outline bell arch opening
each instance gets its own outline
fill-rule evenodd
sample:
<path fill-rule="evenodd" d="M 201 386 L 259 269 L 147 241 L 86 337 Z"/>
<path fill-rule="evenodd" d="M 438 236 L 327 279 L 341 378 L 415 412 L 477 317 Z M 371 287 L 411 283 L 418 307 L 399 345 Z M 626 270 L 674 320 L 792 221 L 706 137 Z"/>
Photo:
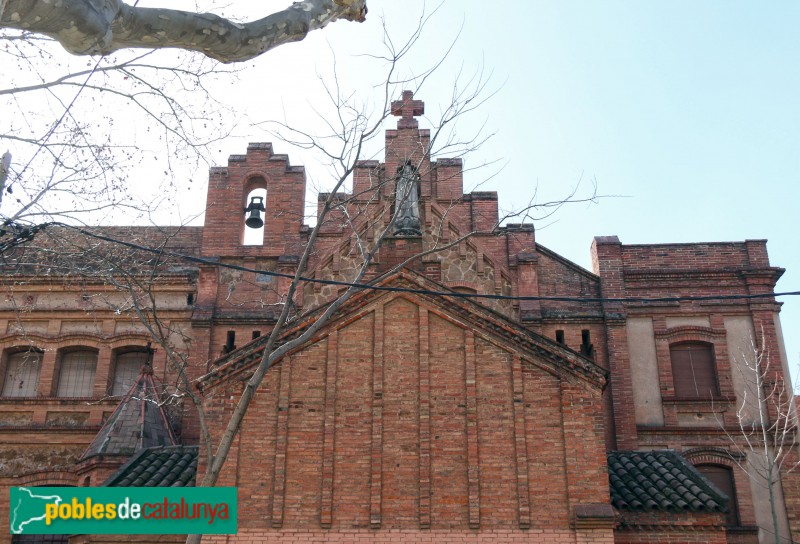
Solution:
<path fill-rule="evenodd" d="M 258 246 L 263 245 L 266 219 L 266 212 L 265 208 L 267 192 L 266 188 L 262 186 L 250 190 L 247 194 L 245 211 L 243 221 L 243 225 L 242 244 L 248 246 Z"/>

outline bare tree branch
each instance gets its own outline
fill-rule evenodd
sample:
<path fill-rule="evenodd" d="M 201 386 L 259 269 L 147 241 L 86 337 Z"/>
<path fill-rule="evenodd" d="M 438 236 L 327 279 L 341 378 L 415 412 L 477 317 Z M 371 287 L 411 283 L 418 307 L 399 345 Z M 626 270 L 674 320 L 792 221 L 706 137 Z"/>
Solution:
<path fill-rule="evenodd" d="M 146 8 L 131 6 L 120 0 L 74 0 L 59 2 L 50 2 L 43 0 L 6 0 L 0 4 L 0 26 L 42 34 L 56 40 L 69 52 L 79 55 L 107 55 L 117 50 L 129 48 L 177 48 L 200 52 L 218 61 L 228 63 L 249 60 L 283 44 L 302 40 L 311 31 L 323 28 L 329 23 L 340 19 L 362 22 L 367 13 L 366 0 L 306 0 L 294 3 L 289 8 L 252 22 L 241 24 L 210 13 L 197 13 L 159 8 Z"/>
<path fill-rule="evenodd" d="M 741 358 L 736 368 L 741 375 L 745 385 L 735 413 L 735 428 L 729 429 L 715 411 L 718 424 L 731 444 L 732 449 L 742 456 L 731 458 L 756 484 L 767 489 L 773 534 L 776 542 L 784 542 L 778 513 L 782 511 L 778 497 L 782 476 L 800 468 L 800 432 L 797 409 L 791 384 L 781 371 L 776 373 L 772 366 L 771 355 L 768 348 L 760 348 L 755 338 L 751 338 L 749 350 L 740 354 Z M 766 335 L 762 329 L 760 345 L 764 347 Z"/>

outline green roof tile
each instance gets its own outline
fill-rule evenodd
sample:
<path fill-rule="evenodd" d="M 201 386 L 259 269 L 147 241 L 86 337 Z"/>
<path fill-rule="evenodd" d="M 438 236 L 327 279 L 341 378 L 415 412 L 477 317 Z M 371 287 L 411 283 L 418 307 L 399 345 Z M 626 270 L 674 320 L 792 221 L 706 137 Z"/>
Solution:
<path fill-rule="evenodd" d="M 111 476 L 103 485 L 109 487 L 190 487 L 195 485 L 199 448 L 195 446 L 161 446 L 144 449 L 134 456 Z"/>
<path fill-rule="evenodd" d="M 724 512 L 729 499 L 680 455 L 673 451 L 617 451 L 608 453 L 608 466 L 612 505 L 621 510 L 638 511 L 655 510 L 673 512 L 691 511 L 696 512 Z"/>

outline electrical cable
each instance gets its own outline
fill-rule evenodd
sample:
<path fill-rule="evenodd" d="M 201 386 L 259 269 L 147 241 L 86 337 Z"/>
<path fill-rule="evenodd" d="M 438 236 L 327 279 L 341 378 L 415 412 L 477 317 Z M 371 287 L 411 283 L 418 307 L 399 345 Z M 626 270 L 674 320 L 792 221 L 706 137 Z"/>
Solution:
<path fill-rule="evenodd" d="M 792 296 L 800 296 L 800 291 L 789 291 L 772 293 L 723 295 L 696 295 L 657 297 L 580 297 L 558 296 L 522 296 L 455 292 L 374 285 L 369 283 L 357 283 L 300 276 L 296 279 L 301 282 L 350 287 L 367 290 L 408 293 L 459 298 L 468 298 L 498 300 L 575 302 L 592 303 L 621 303 L 626 302 L 655 303 L 691 301 L 711 301 L 744 300 Z M 74 230 L 89 237 L 141 251 L 178 258 L 189 262 L 276 277 L 295 279 L 294 274 L 260 270 L 228 263 L 222 263 L 216 260 L 197 257 L 150 247 L 110 237 L 77 227 L 59 223 L 49 223 L 45 226 L 57 226 Z"/>

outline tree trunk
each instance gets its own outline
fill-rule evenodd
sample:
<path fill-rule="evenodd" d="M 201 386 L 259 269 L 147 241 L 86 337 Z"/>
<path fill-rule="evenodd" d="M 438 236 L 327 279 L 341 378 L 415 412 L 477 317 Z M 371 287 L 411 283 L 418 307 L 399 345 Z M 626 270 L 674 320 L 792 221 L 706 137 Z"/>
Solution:
<path fill-rule="evenodd" d="M 768 471 L 768 484 L 770 508 L 771 512 L 776 544 L 781 544 L 780 528 L 778 520 L 778 516 L 776 500 L 774 489 L 775 481 L 775 476 L 771 462 Z"/>
<path fill-rule="evenodd" d="M 254 58 L 277 46 L 304 39 L 309 31 L 320 29 L 337 19 L 363 22 L 367 11 L 366 0 L 306 0 L 294 3 L 289 8 L 249 23 L 239 24 L 216 15 L 158 8 L 143 8 L 130 6 L 121 0 L 73 0 L 57 2 L 41 0 L 0 0 L 0 26 L 43 34 L 55 39 L 69 52 L 80 55 L 106 55 L 120 49 L 131 48 L 177 48 L 200 52 L 223 63 L 240 62 Z"/>

